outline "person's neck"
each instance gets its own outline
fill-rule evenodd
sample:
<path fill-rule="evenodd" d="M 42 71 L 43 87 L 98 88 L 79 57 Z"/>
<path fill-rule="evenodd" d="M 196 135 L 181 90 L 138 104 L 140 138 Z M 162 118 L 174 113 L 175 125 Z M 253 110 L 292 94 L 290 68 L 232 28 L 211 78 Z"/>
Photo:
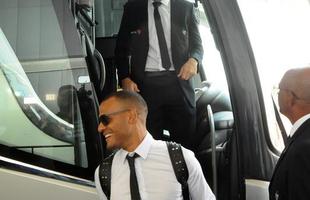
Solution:
<path fill-rule="evenodd" d="M 142 127 L 137 127 L 131 132 L 134 134 L 132 138 L 129 142 L 127 146 L 124 148 L 123 149 L 129 152 L 132 152 L 141 144 L 145 137 L 147 132 L 146 128 Z"/>
<path fill-rule="evenodd" d="M 299 106 L 301 107 L 298 107 L 293 110 L 292 109 L 291 116 L 287 118 L 291 119 L 290 120 L 293 125 L 297 120 L 298 120 L 304 116 L 310 113 L 310 107 L 303 106 Z"/>

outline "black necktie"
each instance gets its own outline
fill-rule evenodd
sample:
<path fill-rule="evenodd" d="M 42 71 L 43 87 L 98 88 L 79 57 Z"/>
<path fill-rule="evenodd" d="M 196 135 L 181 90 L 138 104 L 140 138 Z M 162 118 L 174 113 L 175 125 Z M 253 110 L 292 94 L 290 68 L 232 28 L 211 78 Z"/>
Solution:
<path fill-rule="evenodd" d="M 127 158 L 130 169 L 130 183 L 131 199 L 134 200 L 141 200 L 137 179 L 135 169 L 135 163 L 134 165 L 135 158 L 139 156 L 139 155 L 135 153 L 132 157 L 128 155 L 127 155 L 126 159 Z"/>
<path fill-rule="evenodd" d="M 162 63 L 163 68 L 164 68 L 167 70 L 169 70 L 171 66 L 170 58 L 169 57 L 167 45 L 164 33 L 160 15 L 158 9 L 158 8 L 161 4 L 161 2 L 159 1 L 155 1 L 153 2 L 154 10 L 154 17 L 156 30 L 159 44 L 160 51 Z"/>

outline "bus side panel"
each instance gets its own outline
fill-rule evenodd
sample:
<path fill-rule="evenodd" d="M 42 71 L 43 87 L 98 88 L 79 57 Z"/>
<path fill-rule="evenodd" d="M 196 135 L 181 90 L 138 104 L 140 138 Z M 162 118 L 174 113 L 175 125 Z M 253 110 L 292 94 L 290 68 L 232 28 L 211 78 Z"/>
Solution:
<path fill-rule="evenodd" d="M 65 199 L 84 200 L 99 200 L 99 198 L 94 187 L 89 187 L 57 180 L 33 175 L 5 169 L 0 169 L 0 175 L 1 185 L 0 189 L 1 199 L 12 200 L 18 199 L 45 200 Z"/>

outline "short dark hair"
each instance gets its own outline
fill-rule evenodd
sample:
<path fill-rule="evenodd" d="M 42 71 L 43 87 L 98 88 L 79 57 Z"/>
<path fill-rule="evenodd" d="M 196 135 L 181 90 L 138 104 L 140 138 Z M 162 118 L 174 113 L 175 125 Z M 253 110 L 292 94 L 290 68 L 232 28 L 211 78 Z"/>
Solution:
<path fill-rule="evenodd" d="M 117 91 L 112 93 L 106 97 L 103 101 L 105 101 L 111 98 L 115 98 L 115 99 L 133 104 L 139 109 L 147 114 L 148 112 L 147 104 L 141 95 L 135 92 L 128 91 L 122 90 L 121 91 Z"/>

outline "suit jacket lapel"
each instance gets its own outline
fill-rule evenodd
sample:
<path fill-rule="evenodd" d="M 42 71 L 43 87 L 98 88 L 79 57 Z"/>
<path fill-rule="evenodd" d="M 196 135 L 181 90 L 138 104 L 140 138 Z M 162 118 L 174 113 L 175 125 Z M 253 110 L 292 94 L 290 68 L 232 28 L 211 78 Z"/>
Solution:
<path fill-rule="evenodd" d="M 172 30 L 173 27 L 172 24 L 173 23 L 176 16 L 177 11 L 176 13 L 177 6 L 178 4 L 174 1 L 176 0 L 170 0 L 170 8 L 171 22 L 171 33 L 175 30 Z"/>
<path fill-rule="evenodd" d="M 139 17 L 138 19 L 140 24 L 138 24 L 140 30 L 141 29 L 142 31 L 140 37 L 141 46 L 140 53 L 140 59 L 144 60 L 143 63 L 144 63 L 142 67 L 140 69 L 142 74 L 144 73 L 145 65 L 149 48 L 149 38 L 148 19 L 148 1 L 150 0 L 141 0 L 139 5 L 137 9 L 135 11 Z"/>
<path fill-rule="evenodd" d="M 177 30 L 175 28 L 175 24 L 174 24 L 179 16 L 177 16 L 179 8 L 179 3 L 175 2 L 178 0 L 170 0 L 170 10 L 171 30 L 171 53 L 172 58 L 171 58 L 173 63 L 176 64 L 174 57 L 174 53 L 176 46 L 175 48 L 175 44 L 178 43 L 174 40 L 176 39 L 174 35 L 172 34 L 175 34 Z M 178 66 L 173 66 L 176 67 Z"/>
<path fill-rule="evenodd" d="M 275 173 L 283 159 L 286 154 L 288 150 L 296 139 L 305 132 L 303 130 L 306 126 L 307 128 L 307 124 L 310 123 L 310 119 L 309 119 L 303 123 L 297 130 L 294 134 L 292 138 L 289 141 L 282 152 L 280 157 L 275 167 L 272 178 L 271 179 L 270 183 L 272 182 L 276 173 Z"/>
<path fill-rule="evenodd" d="M 143 0 L 143 5 L 144 3 L 143 8 L 144 12 L 141 12 L 145 15 L 143 16 L 145 20 L 144 19 L 145 23 L 144 25 L 145 27 L 144 26 L 145 30 L 145 34 L 144 38 L 145 37 L 147 41 L 148 44 L 149 42 L 149 37 L 148 22 L 148 1 L 150 0 L 145 0 L 144 2 Z"/>
<path fill-rule="evenodd" d="M 139 10 L 134 11 L 138 14 L 139 12 L 141 17 L 140 19 L 142 20 L 139 20 L 141 24 L 139 25 L 142 27 L 139 27 L 143 30 L 141 36 L 141 37 L 145 38 L 148 44 L 149 37 L 148 28 L 148 1 L 150 0 L 144 0 L 140 2 Z"/>

